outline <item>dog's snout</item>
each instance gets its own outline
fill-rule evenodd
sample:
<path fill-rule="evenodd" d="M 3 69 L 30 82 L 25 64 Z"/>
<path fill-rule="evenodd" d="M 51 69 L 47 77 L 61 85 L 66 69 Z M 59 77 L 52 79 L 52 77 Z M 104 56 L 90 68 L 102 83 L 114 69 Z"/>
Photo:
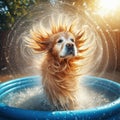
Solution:
<path fill-rule="evenodd" d="M 66 51 L 67 55 L 74 55 L 75 53 L 74 44 L 70 43 L 67 43 L 66 46 Z"/>
<path fill-rule="evenodd" d="M 67 43 L 66 46 L 68 48 L 73 48 L 74 45 L 71 43 Z"/>

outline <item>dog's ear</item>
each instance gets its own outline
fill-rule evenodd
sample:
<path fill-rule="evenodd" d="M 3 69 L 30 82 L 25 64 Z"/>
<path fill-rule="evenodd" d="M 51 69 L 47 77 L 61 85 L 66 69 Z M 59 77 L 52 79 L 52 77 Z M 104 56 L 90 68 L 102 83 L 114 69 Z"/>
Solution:
<path fill-rule="evenodd" d="M 49 49 L 51 45 L 50 46 L 51 42 L 48 40 L 41 42 L 36 41 L 36 44 L 37 46 L 33 48 L 34 50 L 40 52 L 38 51 L 43 52 L 49 50 Z"/>
<path fill-rule="evenodd" d="M 75 41 L 78 48 L 79 48 L 83 45 L 86 40 L 84 37 L 85 32 L 84 31 L 82 32 L 80 31 L 76 36 L 76 41 Z"/>

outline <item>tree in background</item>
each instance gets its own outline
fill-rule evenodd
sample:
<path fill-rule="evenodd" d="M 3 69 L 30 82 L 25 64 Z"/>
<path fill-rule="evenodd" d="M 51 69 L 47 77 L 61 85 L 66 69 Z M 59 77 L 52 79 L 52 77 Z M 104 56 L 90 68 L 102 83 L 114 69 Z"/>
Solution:
<path fill-rule="evenodd" d="M 28 8 L 33 5 L 37 4 L 41 1 L 39 0 L 0 0 L 0 30 L 6 30 L 10 28 L 13 24 L 20 16 L 24 15 L 28 12 Z"/>
<path fill-rule="evenodd" d="M 41 2 L 43 2 L 48 1 L 52 3 L 58 1 L 62 1 L 72 3 L 70 4 L 74 3 L 76 6 L 86 10 L 90 10 L 90 11 L 98 13 L 96 12 L 101 9 L 98 3 L 98 1 L 98 0 L 0 0 L 0 30 L 6 30 L 10 28 L 17 19 L 21 16 L 25 15 L 28 11 L 29 10 L 28 8 L 33 5 L 37 5 Z M 105 15 L 104 18 L 105 19 L 110 23 L 108 24 L 111 24 L 114 28 L 119 26 L 120 29 L 120 25 L 119 23 L 120 19 L 119 15 L 120 9 L 117 9 L 113 14 L 111 11 L 109 15 Z M 104 0 L 100 0 L 99 1 L 103 1 Z M 110 18 L 114 18 L 114 20 L 112 19 Z M 105 10 L 104 13 L 106 12 Z M 118 1 L 120 0 L 116 0 Z"/>
<path fill-rule="evenodd" d="M 29 10 L 28 8 L 33 5 L 37 4 L 41 1 L 39 0 L 0 0 L 0 74 L 4 73 L 4 71 L 7 71 L 6 63 L 6 59 L 4 55 L 5 50 L 6 38 L 9 31 L 12 26 L 18 18 L 26 14 L 27 14 L 28 10 Z"/>
<path fill-rule="evenodd" d="M 28 10 L 29 10 L 28 8 L 33 5 L 37 5 L 41 2 L 45 2 L 48 1 L 52 3 L 60 0 L 0 0 L 0 30 L 8 30 L 14 23 L 18 18 L 26 14 L 27 14 Z M 74 1 L 76 5 L 81 5 L 79 6 L 84 7 L 85 2 L 87 6 L 88 5 L 90 4 L 90 6 L 92 2 L 93 5 L 93 0 L 91 3 L 90 1 L 86 0 L 61 0 L 63 1 L 71 3 L 74 3 Z"/>

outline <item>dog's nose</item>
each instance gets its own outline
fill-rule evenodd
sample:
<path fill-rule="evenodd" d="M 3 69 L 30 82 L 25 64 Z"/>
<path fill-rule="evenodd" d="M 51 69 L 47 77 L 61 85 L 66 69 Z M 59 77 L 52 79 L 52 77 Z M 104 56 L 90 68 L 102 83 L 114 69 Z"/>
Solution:
<path fill-rule="evenodd" d="M 66 46 L 66 51 L 67 55 L 74 55 L 75 53 L 74 44 L 70 43 L 67 43 Z"/>
<path fill-rule="evenodd" d="M 69 49 L 73 48 L 74 45 L 72 43 L 68 43 L 67 42 L 66 47 Z"/>

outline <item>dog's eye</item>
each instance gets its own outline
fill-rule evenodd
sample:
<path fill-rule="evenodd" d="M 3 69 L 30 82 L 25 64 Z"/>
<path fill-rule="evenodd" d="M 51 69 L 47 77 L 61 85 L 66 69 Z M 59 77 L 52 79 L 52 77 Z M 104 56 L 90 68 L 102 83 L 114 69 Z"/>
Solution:
<path fill-rule="evenodd" d="M 70 40 L 73 42 L 74 42 L 74 39 L 71 38 Z"/>
<path fill-rule="evenodd" d="M 58 43 L 62 43 L 63 41 L 64 40 L 60 39 L 59 38 Z"/>

